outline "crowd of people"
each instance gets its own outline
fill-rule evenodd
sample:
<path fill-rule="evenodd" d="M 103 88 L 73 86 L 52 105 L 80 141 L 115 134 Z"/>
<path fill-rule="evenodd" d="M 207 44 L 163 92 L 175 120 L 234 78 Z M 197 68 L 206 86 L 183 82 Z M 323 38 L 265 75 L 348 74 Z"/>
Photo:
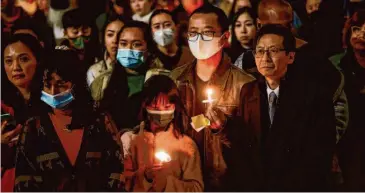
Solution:
<path fill-rule="evenodd" d="M 139 192 L 284 191 L 365 191 L 365 24 L 365 1 L 359 0 L 108 0 L 1 0 L 1 181 L 1 191 L 135 191 Z"/>

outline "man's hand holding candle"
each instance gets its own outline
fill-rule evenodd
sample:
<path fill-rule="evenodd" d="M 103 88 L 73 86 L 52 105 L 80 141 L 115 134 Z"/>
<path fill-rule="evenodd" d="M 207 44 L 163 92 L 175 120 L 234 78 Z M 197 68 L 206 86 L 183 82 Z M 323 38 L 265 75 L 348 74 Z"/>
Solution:
<path fill-rule="evenodd" d="M 207 108 L 206 111 L 205 116 L 210 120 L 210 124 L 209 128 L 213 130 L 218 130 L 222 128 L 225 123 L 226 119 L 224 113 L 217 108 L 215 108 L 213 104 L 213 103 L 217 100 L 213 98 L 213 94 L 214 92 L 212 88 L 208 88 L 206 91 L 207 97 L 207 99 L 202 102 L 205 103 Z"/>
<path fill-rule="evenodd" d="M 226 121 L 226 117 L 224 113 L 217 108 L 212 107 L 208 109 L 207 110 L 205 116 L 210 120 L 210 124 L 209 128 L 213 130 L 217 130 L 221 129 L 224 125 Z"/>

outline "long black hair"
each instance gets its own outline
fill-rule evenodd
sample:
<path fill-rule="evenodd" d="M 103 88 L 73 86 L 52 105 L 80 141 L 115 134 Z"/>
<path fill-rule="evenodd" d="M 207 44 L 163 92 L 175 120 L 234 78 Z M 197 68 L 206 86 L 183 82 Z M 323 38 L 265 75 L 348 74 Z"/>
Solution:
<path fill-rule="evenodd" d="M 85 77 L 81 76 L 77 70 L 75 70 L 75 66 L 79 65 L 80 61 L 77 55 L 77 53 L 71 50 L 55 50 L 52 55 L 52 62 L 44 70 L 43 77 L 43 81 L 42 88 L 45 82 L 50 81 L 52 73 L 56 73 L 59 76 L 65 81 L 72 82 L 73 86 L 72 89 L 72 93 L 74 97 L 74 101 L 70 104 L 70 108 L 73 112 L 73 117 L 72 121 L 71 128 L 78 128 L 89 123 L 93 119 L 95 120 L 93 116 L 93 101 L 90 92 L 86 83 Z M 47 105 L 43 110 L 48 112 L 52 112 L 52 108 Z"/>
<path fill-rule="evenodd" d="M 177 30 L 177 23 L 178 25 L 177 21 L 176 16 L 172 14 L 173 13 L 169 11 L 164 9 L 158 9 L 154 11 L 151 16 L 149 20 L 149 24 L 148 24 L 151 36 L 153 36 L 152 29 L 152 19 L 156 16 L 161 14 L 165 14 L 170 16 L 171 17 L 174 24 Z M 152 44 L 151 47 L 152 50 L 158 50 L 157 45 L 155 41 L 152 41 L 151 44 Z M 175 33 L 178 33 L 176 29 Z"/>
<path fill-rule="evenodd" d="M 101 42 L 102 48 L 102 53 L 104 54 L 106 52 L 105 39 L 106 29 L 110 23 L 114 22 L 115 21 L 120 21 L 124 24 L 126 21 L 126 20 L 123 16 L 115 15 L 109 15 L 107 19 L 107 21 L 103 27 L 102 30 Z M 110 54 L 108 53 L 107 53 L 108 55 Z"/>
<path fill-rule="evenodd" d="M 148 26 L 146 23 L 138 21 L 127 21 L 120 31 L 117 36 L 118 43 L 119 41 L 120 37 L 124 30 L 128 28 L 137 28 L 141 30 L 143 34 L 145 42 L 146 42 L 147 46 L 147 51 L 153 49 L 153 42 L 149 27 Z M 147 58 L 144 63 L 134 70 L 137 72 L 141 74 L 145 74 L 149 68 L 149 65 L 148 67 L 150 57 L 147 57 Z M 115 68 L 118 68 L 123 66 L 117 61 L 118 67 Z"/>
<path fill-rule="evenodd" d="M 148 79 L 145 84 L 142 93 L 142 103 L 139 115 L 141 117 L 138 119 L 145 121 L 147 124 L 146 130 L 150 130 L 147 111 L 146 112 L 146 107 L 152 103 L 160 93 L 166 94 L 168 96 L 169 102 L 175 105 L 174 118 L 170 124 L 173 124 L 174 128 L 174 134 L 177 138 L 184 134 L 186 130 L 184 122 L 187 118 L 186 110 L 182 101 L 177 87 L 173 80 L 167 76 L 163 75 L 155 75 Z"/>
<path fill-rule="evenodd" d="M 14 108 L 15 114 L 15 119 L 20 123 L 26 120 L 26 116 L 24 109 L 26 102 L 29 106 L 36 105 L 40 101 L 41 81 L 42 73 L 45 66 L 45 60 L 44 49 L 36 38 L 31 35 L 27 34 L 17 34 L 12 36 L 10 40 L 4 45 L 3 50 L 2 48 L 3 53 L 1 57 L 2 63 L 1 67 L 2 71 L 1 85 L 2 85 L 1 99 L 5 104 L 9 105 Z M 20 94 L 18 89 L 11 83 L 7 77 L 4 66 L 4 51 L 6 47 L 17 42 L 21 42 L 22 44 L 30 49 L 36 60 L 37 64 L 35 73 L 31 81 L 30 86 L 30 97 L 29 101 L 25 101 L 24 97 Z"/>
<path fill-rule="evenodd" d="M 233 60 L 237 59 L 237 57 L 241 55 L 244 49 L 243 48 L 240 42 L 239 42 L 235 33 L 235 24 L 238 19 L 242 14 L 246 14 L 246 13 L 252 18 L 255 28 L 256 26 L 257 13 L 251 8 L 247 7 L 242 7 L 244 8 L 239 9 L 235 15 L 233 16 L 231 26 L 231 35 L 232 37 L 231 42 L 230 55 L 232 59 Z"/>
<path fill-rule="evenodd" d="M 234 17 L 238 14 L 238 9 L 237 12 L 235 12 L 235 8 L 237 4 L 237 1 L 240 1 L 238 0 L 234 0 L 232 4 L 232 7 L 228 16 L 229 20 L 232 21 L 233 21 Z M 258 2 L 251 0 L 249 0 L 251 5 L 251 7 L 250 8 L 256 12 L 257 12 L 257 6 Z M 241 7 L 240 9 L 242 9 Z"/>

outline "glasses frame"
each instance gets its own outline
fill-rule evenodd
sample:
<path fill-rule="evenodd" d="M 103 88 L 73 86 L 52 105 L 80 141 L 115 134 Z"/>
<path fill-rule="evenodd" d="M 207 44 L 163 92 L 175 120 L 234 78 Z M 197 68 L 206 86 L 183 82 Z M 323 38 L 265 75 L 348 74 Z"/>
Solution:
<path fill-rule="evenodd" d="M 204 39 L 204 37 L 202 33 L 196 32 L 192 32 L 197 34 L 195 40 L 191 40 L 190 41 L 189 36 L 188 34 L 187 39 L 188 41 L 195 42 L 199 39 L 199 34 L 201 38 L 203 41 L 212 41 L 214 39 L 215 35 L 216 32 L 212 32 L 213 34 L 213 36 L 209 38 L 212 38 L 210 39 Z M 188 33 L 189 34 L 189 31 Z"/>
<path fill-rule="evenodd" d="M 252 50 L 252 52 L 254 56 L 254 57 L 259 58 L 263 58 L 265 55 L 266 54 L 271 58 L 275 58 L 278 53 L 283 51 L 287 51 L 286 49 L 282 48 L 274 48 L 277 49 L 278 52 L 274 54 L 272 54 L 270 53 L 270 49 L 264 49 L 264 54 L 261 56 L 259 56 L 255 48 L 255 50 Z"/>

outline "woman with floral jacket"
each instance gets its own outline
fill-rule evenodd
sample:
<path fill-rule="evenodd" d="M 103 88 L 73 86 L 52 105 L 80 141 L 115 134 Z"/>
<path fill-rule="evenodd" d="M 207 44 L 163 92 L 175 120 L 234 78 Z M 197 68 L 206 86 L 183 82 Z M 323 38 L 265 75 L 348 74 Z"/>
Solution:
<path fill-rule="evenodd" d="M 123 154 L 121 150 L 106 127 L 105 120 L 102 116 L 97 116 L 92 110 L 92 101 L 86 85 L 85 79 L 79 76 L 73 68 L 77 65 L 78 59 L 77 55 L 73 51 L 60 50 L 56 50 L 53 57 L 53 63 L 45 69 L 43 77 L 43 90 L 41 94 L 41 99 L 44 103 L 40 104 L 38 108 L 40 109 L 38 115 L 27 120 L 19 139 L 19 144 L 16 154 L 16 170 L 15 191 L 124 191 L 123 163 L 120 161 Z"/>

